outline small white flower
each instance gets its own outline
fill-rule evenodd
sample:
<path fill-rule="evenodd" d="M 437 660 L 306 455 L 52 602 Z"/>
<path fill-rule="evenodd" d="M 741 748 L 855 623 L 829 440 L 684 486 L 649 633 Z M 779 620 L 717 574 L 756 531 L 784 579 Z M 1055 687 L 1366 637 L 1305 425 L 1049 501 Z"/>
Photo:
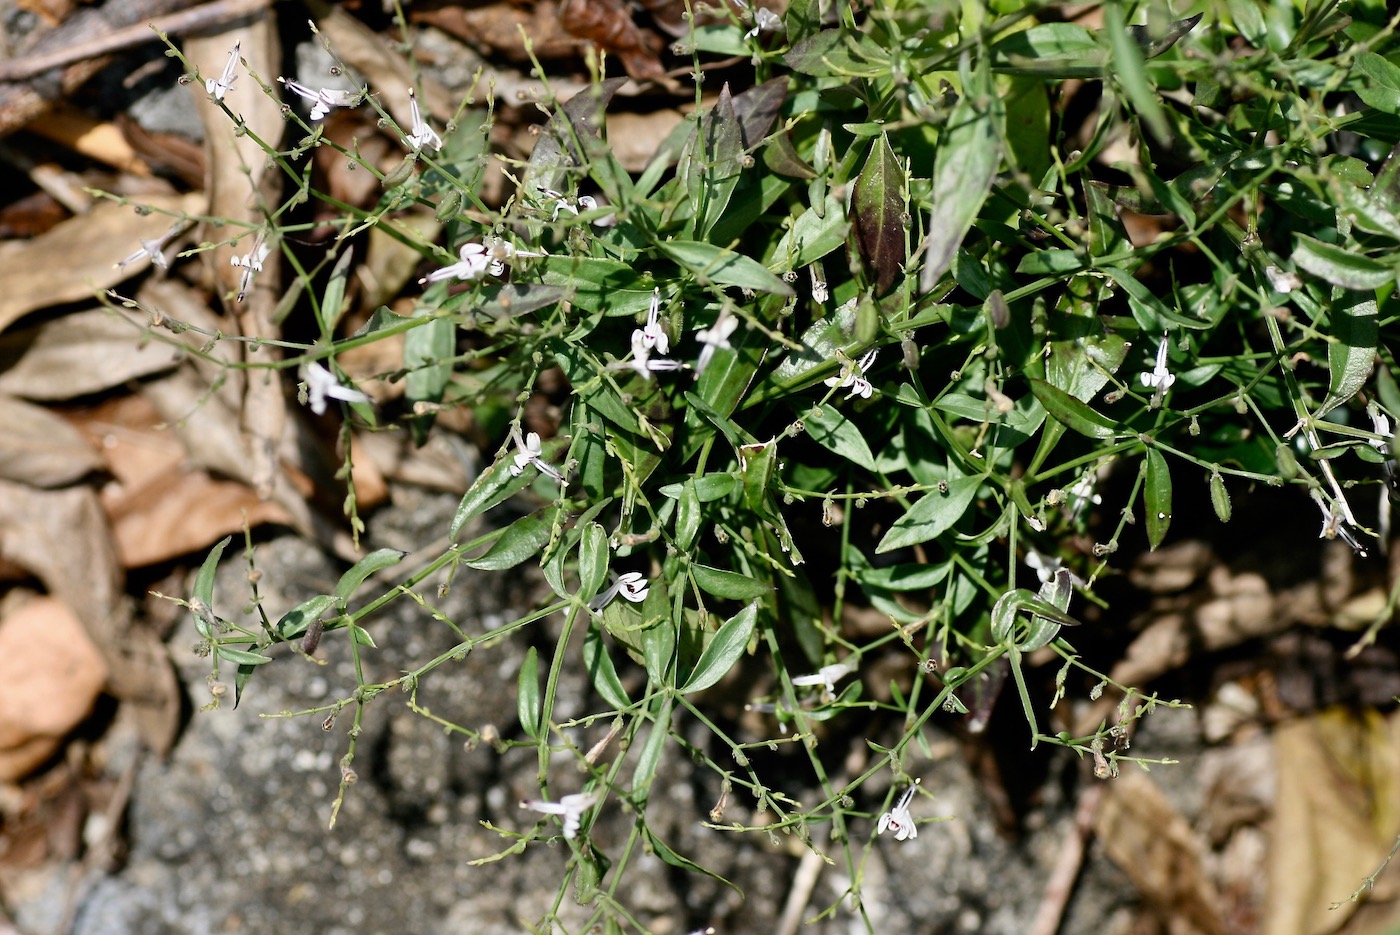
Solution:
<path fill-rule="evenodd" d="M 792 686 L 799 687 L 819 685 L 823 686 L 823 697 L 827 700 L 834 698 L 836 693 L 836 682 L 853 671 L 852 667 L 844 663 L 836 663 L 822 667 L 816 674 L 799 676 L 792 679 Z"/>
<path fill-rule="evenodd" d="M 239 63 L 239 52 L 241 43 L 235 43 L 229 54 L 226 64 L 220 77 L 216 79 L 212 78 L 206 79 L 205 83 L 206 91 L 217 100 L 222 101 L 227 93 L 234 90 L 234 85 L 237 75 L 237 67 Z"/>
<path fill-rule="evenodd" d="M 697 379 L 705 370 L 716 351 L 722 349 L 732 349 L 729 339 L 740 323 L 726 308 L 720 314 L 712 328 L 698 330 L 695 337 L 703 345 L 695 366 Z"/>
<path fill-rule="evenodd" d="M 663 355 L 669 351 L 669 338 L 659 320 L 660 302 L 660 291 L 657 287 L 653 292 L 649 308 L 647 322 L 644 328 L 634 333 L 633 346 L 637 345 L 638 335 L 648 351 L 654 350 Z"/>
<path fill-rule="evenodd" d="M 627 572 L 618 576 L 608 588 L 594 597 L 589 603 L 589 609 L 595 613 L 599 612 L 619 595 L 631 603 L 643 602 L 649 592 L 649 581 L 640 572 Z"/>
<path fill-rule="evenodd" d="M 525 800 L 520 803 L 520 807 L 529 809 L 550 815 L 562 816 L 563 832 L 566 839 L 573 840 L 579 829 L 583 812 L 595 805 L 601 800 L 601 793 L 595 792 L 577 793 L 565 796 L 557 802 L 545 800 Z"/>
<path fill-rule="evenodd" d="M 303 366 L 302 372 L 307 388 L 307 403 L 314 414 L 321 415 L 327 410 L 327 399 L 336 399 L 348 402 L 371 402 L 370 397 L 361 391 L 342 385 L 334 373 L 318 362 L 309 362 Z"/>
<path fill-rule="evenodd" d="M 410 88 L 409 92 L 412 121 L 412 132 L 403 140 L 408 147 L 416 152 L 420 152 L 425 148 L 430 148 L 436 151 L 441 151 L 442 141 L 439 136 L 423 118 L 421 112 L 414 89 Z"/>
<path fill-rule="evenodd" d="M 645 379 L 650 380 L 652 373 L 683 370 L 686 366 L 684 362 L 666 358 L 652 359 L 646 336 L 642 329 L 635 329 L 632 336 L 631 345 L 632 354 L 631 359 L 613 366 L 633 369 Z"/>
<path fill-rule="evenodd" d="M 1295 272 L 1283 270 L 1276 265 L 1270 264 L 1264 268 L 1265 275 L 1274 291 L 1284 295 L 1301 288 L 1303 284 L 1301 279 Z"/>
<path fill-rule="evenodd" d="M 271 245 L 265 242 L 264 235 L 260 230 L 249 252 L 243 256 L 230 257 L 230 265 L 243 268 L 236 301 L 242 302 L 250 289 L 255 276 L 263 270 L 263 263 L 271 250 Z"/>
<path fill-rule="evenodd" d="M 1140 381 L 1143 386 L 1154 390 L 1151 407 L 1156 408 L 1160 406 L 1167 390 L 1174 384 L 1176 378 L 1168 368 L 1168 335 L 1164 333 L 1159 344 L 1154 367 L 1151 372 L 1144 372 L 1140 374 Z"/>
<path fill-rule="evenodd" d="M 900 796 L 895 806 L 889 811 L 882 814 L 877 825 L 877 834 L 882 834 L 887 830 L 894 831 L 896 841 L 903 841 L 917 836 L 917 827 L 908 807 L 917 788 L 917 782 L 907 787 Z"/>
<path fill-rule="evenodd" d="M 181 231 L 183 224 L 178 223 L 158 239 L 151 240 L 143 239 L 139 241 L 141 247 L 113 265 L 123 268 L 148 257 L 154 265 L 162 269 L 168 269 L 168 264 L 163 252 L 164 247 Z"/>
<path fill-rule="evenodd" d="M 512 436 L 518 449 L 514 457 L 514 462 L 510 468 L 511 476 L 519 476 L 526 467 L 533 464 L 540 472 L 563 484 L 564 478 L 561 472 L 542 458 L 542 441 L 538 433 L 530 432 L 522 441 L 518 427 L 512 429 Z"/>
<path fill-rule="evenodd" d="M 819 265 L 815 263 L 808 267 L 811 283 L 811 292 L 812 300 L 820 304 L 826 302 L 829 297 L 829 289 Z"/>
<path fill-rule="evenodd" d="M 864 399 L 869 399 L 874 391 L 872 384 L 865 378 L 865 374 L 873 364 L 878 349 L 872 349 L 855 362 L 849 362 L 844 366 L 840 375 L 828 378 L 824 381 L 825 385 L 838 389 L 851 387 L 847 399 L 859 396 Z"/>
<path fill-rule="evenodd" d="M 1072 486 L 1065 491 L 1067 502 L 1067 512 L 1070 519 L 1076 519 L 1088 505 L 1100 505 L 1102 501 L 1102 496 L 1094 492 L 1096 481 L 1096 475 L 1093 470 L 1085 474 Z"/>
<path fill-rule="evenodd" d="M 459 261 L 432 272 L 419 280 L 419 285 L 453 279 L 470 282 L 479 281 L 498 263 L 481 244 L 471 242 L 462 245 L 459 251 Z"/>
<path fill-rule="evenodd" d="M 279 77 L 278 81 L 284 84 L 287 89 L 313 104 L 309 117 L 313 121 L 319 120 L 328 114 L 332 108 L 354 106 L 362 94 L 358 91 L 325 88 L 313 89 L 294 80 Z"/>
<path fill-rule="evenodd" d="M 765 7 L 759 7 L 754 13 L 754 27 L 745 34 L 746 39 L 754 39 L 761 31 L 780 31 L 783 27 L 782 17 Z"/>
<path fill-rule="evenodd" d="M 1036 574 L 1041 585 L 1045 585 L 1054 579 L 1056 573 L 1064 567 L 1062 559 L 1044 554 L 1032 548 L 1027 551 L 1025 562 Z M 1070 571 L 1070 581 L 1082 587 L 1084 584 L 1083 580 Z"/>
<path fill-rule="evenodd" d="M 1323 525 L 1318 537 L 1330 539 L 1339 538 L 1355 551 L 1360 557 L 1365 558 L 1368 554 L 1367 548 L 1359 541 L 1349 527 L 1342 504 L 1335 501 L 1329 504 L 1318 488 L 1314 488 L 1310 493 L 1322 512 Z"/>
<path fill-rule="evenodd" d="M 1388 455 L 1390 451 L 1390 441 L 1393 437 L 1393 433 L 1389 419 L 1373 400 L 1368 406 L 1366 410 L 1373 422 L 1373 431 L 1377 437 L 1369 440 L 1369 444 L 1377 450 Z"/>

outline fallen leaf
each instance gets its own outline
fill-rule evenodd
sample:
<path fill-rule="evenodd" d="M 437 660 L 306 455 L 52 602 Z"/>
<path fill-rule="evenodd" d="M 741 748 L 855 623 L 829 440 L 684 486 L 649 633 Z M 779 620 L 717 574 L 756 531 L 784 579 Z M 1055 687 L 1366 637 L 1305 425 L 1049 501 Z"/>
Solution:
<path fill-rule="evenodd" d="M 106 402 L 75 417 L 81 429 L 101 452 L 113 480 L 103 487 L 100 496 L 122 565 L 127 568 L 146 566 L 204 549 L 225 535 L 242 529 L 245 522 L 256 526 L 266 522 L 289 523 L 288 513 L 275 502 L 260 500 L 248 485 L 211 476 L 208 472 L 190 467 L 190 458 L 179 436 L 168 428 L 154 404 L 138 395 Z"/>
<path fill-rule="evenodd" d="M 1172 932 L 1199 932 L 1208 935 L 1228 935 L 1219 913 L 1219 898 L 1202 867 L 1203 844 L 1149 776 L 1131 769 L 1110 782 L 1094 830 L 1109 858 L 1126 874 L 1162 920 L 1191 926 L 1187 928 L 1172 927 Z"/>
<path fill-rule="evenodd" d="M 1368 710 L 1359 713 L 1332 707 L 1311 717 L 1284 722 L 1273 731 L 1279 780 L 1268 862 L 1269 890 L 1262 935 L 1323 935 L 1337 931 L 1356 909 L 1356 904 L 1345 902 L 1334 911 L 1329 906 L 1345 899 L 1380 865 L 1400 831 L 1400 718 Z M 1369 900 L 1393 900 L 1400 892 L 1395 876 L 1382 874 Z"/>
<path fill-rule="evenodd" d="M 410 10 L 411 22 L 431 24 L 493 58 L 519 63 L 529 63 L 530 57 L 525 48 L 524 35 L 529 37 L 531 50 L 538 59 L 546 61 L 577 56 L 580 43 L 561 26 L 558 4 L 553 0 L 540 0 L 527 6 L 503 0 L 499 2 L 471 6 L 454 4 L 426 10 Z"/>
<path fill-rule="evenodd" d="M 81 433 L 62 417 L 45 408 L 0 393 L 0 423 L 6 427 L 0 438 L 0 478 L 47 488 L 64 486 L 102 467 L 102 460 Z"/>
<path fill-rule="evenodd" d="M 156 240 L 168 231 L 177 217 L 202 209 L 204 198 L 198 195 L 176 197 L 152 195 L 142 201 L 154 211 L 140 214 L 133 206 L 101 201 L 84 216 L 72 218 L 31 240 L 0 243 L 0 269 L 5 269 L 5 288 L 0 291 L 0 332 L 27 313 L 43 308 L 87 299 L 121 282 L 143 265 L 137 263 L 122 269 L 115 264 L 140 247 L 141 239 Z"/>
<path fill-rule="evenodd" d="M 0 621 L 0 780 L 8 782 L 20 779 L 54 755 L 68 734 L 87 717 L 107 678 L 107 665 L 73 609 L 53 597 L 36 597 L 9 611 Z"/>
<path fill-rule="evenodd" d="M 111 389 L 128 381 L 173 368 L 183 356 L 168 344 L 145 339 L 142 330 L 149 326 L 145 315 L 99 309 L 66 314 L 31 328 L 19 329 L 0 335 L 0 392 L 33 400 L 66 400 Z"/>
<path fill-rule="evenodd" d="M 659 79 L 665 74 L 658 55 L 664 44 L 658 35 L 640 29 L 633 21 L 630 10 L 619 0 L 564 0 L 560 10 L 560 20 L 565 30 L 578 37 L 592 41 L 604 50 L 617 56 L 622 62 L 629 75 L 636 79 Z"/>

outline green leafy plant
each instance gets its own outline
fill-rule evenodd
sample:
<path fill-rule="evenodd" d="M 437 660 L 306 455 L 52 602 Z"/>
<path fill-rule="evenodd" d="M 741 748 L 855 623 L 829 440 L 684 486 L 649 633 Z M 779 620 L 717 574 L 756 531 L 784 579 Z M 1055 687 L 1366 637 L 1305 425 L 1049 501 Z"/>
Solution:
<path fill-rule="evenodd" d="M 703 872 L 648 825 L 650 793 L 662 758 L 686 752 L 769 815 L 710 824 L 723 831 L 791 834 L 822 855 L 838 850 L 859 912 L 862 862 L 879 825 L 911 838 L 920 820 L 907 795 L 881 821 L 938 712 L 962 713 L 980 676 L 1008 669 L 1035 744 L 1065 745 L 1111 776 L 1124 761 L 1127 724 L 1162 703 L 1089 668 L 1064 631 L 1102 602 L 1094 588 L 1134 522 L 1154 550 L 1169 539 L 1182 486 L 1202 483 L 1221 522 L 1231 519 L 1231 497 L 1256 485 L 1298 487 L 1317 503 L 1323 534 L 1368 549 L 1393 471 L 1391 421 L 1400 410 L 1390 347 L 1400 230 L 1400 53 L 1383 4 L 1234 0 L 1189 8 L 1108 2 L 1092 28 L 1054 4 L 933 5 L 897 0 L 856 8 L 795 0 L 780 19 L 766 9 L 710 16 L 681 45 L 700 75 L 713 55 L 751 56 L 753 85 L 705 98 L 639 174 L 625 171 L 609 146 L 606 114 L 620 81 L 612 78 L 555 107 L 509 203 L 497 211 L 476 197 L 488 115 L 464 109 L 435 152 L 421 125 L 398 132 L 412 150 L 373 210 L 344 218 L 345 235 L 375 226 L 409 237 L 393 220 L 407 205 L 430 205 L 444 223 L 442 245 L 419 243 L 430 272 L 411 318 L 381 308 L 356 335 L 336 330 L 344 276 L 309 304 L 321 331 L 315 346 L 287 348 L 286 364 L 325 365 L 348 425 L 407 424 L 421 437 L 442 407 L 472 407 L 498 428 L 499 454 L 463 495 L 444 552 L 388 590 L 360 594 L 400 553 L 375 552 L 347 571 L 337 588 L 245 631 L 215 618 L 211 552 L 189 602 L 218 680 L 227 664 L 241 694 L 276 643 L 346 638 L 359 663 L 377 610 L 446 567 L 487 574 L 535 566 L 552 594 L 538 608 L 461 642 L 458 654 L 518 645 L 501 639 L 530 627 L 553 635 L 553 650 L 529 649 L 518 666 L 518 728 L 499 742 L 538 751 L 541 799 L 526 804 L 559 820 L 571 854 L 566 883 L 610 930 L 639 927 L 619 895 L 636 840 L 669 864 Z M 722 685 L 754 687 L 749 704 L 801 738 L 816 794 L 798 802 L 761 773 L 715 713 Z M 1117 691 L 1121 720 L 1083 736 L 1047 731 L 1027 677 L 1049 657 L 1062 660 L 1055 693 Z M 405 410 L 381 413 L 346 384 L 334 358 L 347 348 L 402 333 Z M 836 779 L 818 727 L 855 709 L 886 711 L 894 736 L 861 775 Z M 317 714 L 353 708 L 356 726 L 373 696 L 452 675 L 449 653 L 385 683 L 360 682 Z M 288 149 L 261 142 L 297 192 L 314 194 L 301 155 L 331 141 L 295 117 L 306 136 Z M 556 426 L 525 425 L 521 403 L 556 369 L 569 391 Z M 635 841 L 606 856 L 589 842 L 593 817 L 620 804 L 636 818 Z M 589 716 L 558 722 L 558 681 L 564 668 L 583 667 L 594 690 Z M 613 753 L 585 757 L 561 731 L 604 723 L 620 725 Z M 1060 105 L 1070 78 L 1097 97 L 1082 127 Z M 880 636 L 858 635 L 841 623 L 853 604 L 888 618 Z M 559 759 L 584 769 L 584 792 L 551 800 Z M 533 507 L 519 519 L 461 539 L 509 499 Z M 513 852 L 554 833 L 548 821 L 521 832 L 497 827 Z M 679 718 L 709 727 L 714 748 L 699 751 L 683 740 Z M 895 658 L 904 677 L 875 685 L 872 662 Z"/>

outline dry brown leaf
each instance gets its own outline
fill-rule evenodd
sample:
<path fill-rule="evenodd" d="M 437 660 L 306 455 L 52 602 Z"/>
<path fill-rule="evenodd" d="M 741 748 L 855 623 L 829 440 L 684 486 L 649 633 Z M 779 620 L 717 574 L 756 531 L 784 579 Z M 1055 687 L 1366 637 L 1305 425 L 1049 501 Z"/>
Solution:
<path fill-rule="evenodd" d="M 68 104 L 59 102 L 44 117 L 31 123 L 27 128 L 31 132 L 61 144 L 76 152 L 125 172 L 143 176 L 151 174 L 151 168 L 141 160 L 116 124 L 100 120 Z"/>
<path fill-rule="evenodd" d="M 95 492 L 84 485 L 48 491 L 0 479 L 0 556 L 29 571 L 42 582 L 49 594 L 74 609 L 99 647 L 111 646 L 124 632 L 126 619 L 117 609 L 122 577 L 106 520 Z"/>
<path fill-rule="evenodd" d="M 560 19 L 563 26 L 569 33 L 591 41 L 620 59 L 629 75 L 637 79 L 659 79 L 665 73 L 658 56 L 663 44 L 659 36 L 638 27 L 632 19 L 630 10 L 619 0 L 564 0 L 560 10 Z"/>
<path fill-rule="evenodd" d="M 45 408 L 0 393 L 0 424 L 6 427 L 0 435 L 0 478 L 46 488 L 66 485 L 102 467 L 102 460 L 81 433 L 62 417 Z"/>
<path fill-rule="evenodd" d="M 0 393 L 36 400 L 65 400 L 114 388 L 131 380 L 176 367 L 183 355 L 170 345 L 145 339 L 142 331 L 147 325 L 146 315 L 98 309 L 60 316 L 33 328 L 17 330 L 0 335 Z"/>
<path fill-rule="evenodd" d="M 429 24 L 459 38 L 474 48 L 514 63 L 528 63 L 530 58 L 525 49 L 522 34 L 529 37 L 533 54 L 542 61 L 573 57 L 578 54 L 581 42 L 564 30 L 560 22 L 559 5 L 553 0 L 545 0 L 526 6 L 503 0 L 499 2 L 477 5 L 450 4 L 433 9 L 413 10 L 410 15 L 412 22 Z"/>
<path fill-rule="evenodd" d="M 61 601 L 48 597 L 37 597 L 8 612 L 0 622 L 0 781 L 15 781 L 31 771 L 55 754 L 67 734 L 87 717 L 107 678 L 107 666 L 75 612 Z"/>
<path fill-rule="evenodd" d="M 1274 732 L 1278 772 L 1278 789 L 1269 855 L 1269 895 L 1262 932 L 1266 935 L 1321 935 L 1338 931 L 1357 908 L 1351 902 L 1331 911 L 1329 905 L 1347 898 L 1381 863 L 1400 831 L 1400 717 L 1384 717 L 1371 709 L 1359 715 L 1334 707 L 1308 718 L 1283 723 Z M 1382 875 L 1369 901 L 1394 900 L 1400 891 L 1394 875 Z"/>
<path fill-rule="evenodd" d="M 1220 915 L 1218 896 L 1202 868 L 1202 843 L 1148 775 L 1135 770 L 1123 773 L 1109 785 L 1094 829 L 1108 856 L 1128 875 L 1139 892 L 1163 918 L 1190 925 L 1190 930 L 1208 935 L 1229 935 Z"/>
<path fill-rule="evenodd" d="M 622 111 L 609 114 L 607 120 L 607 138 L 613 154 L 628 172 L 642 172 L 656 156 L 661 144 L 677 125 L 685 119 L 683 112 L 675 107 L 644 113 Z"/>
<path fill-rule="evenodd" d="M 157 240 L 171 228 L 173 220 L 169 212 L 178 215 L 202 209 L 203 196 L 192 195 L 181 197 L 153 196 L 143 201 L 157 211 L 140 214 L 133 207 L 102 201 L 84 216 L 71 218 L 32 240 L 0 243 L 0 269 L 5 269 L 5 288 L 0 291 L 0 331 L 5 329 L 20 317 L 38 309 L 85 299 L 126 279 L 148 260 L 120 269 L 114 264 L 139 248 L 141 239 Z"/>
<path fill-rule="evenodd" d="M 100 448 L 114 480 L 101 490 L 101 503 L 111 522 L 117 550 L 123 565 L 128 568 L 150 565 L 203 549 L 225 535 L 243 529 L 245 513 L 249 524 L 289 521 L 287 513 L 277 503 L 262 501 L 246 484 L 212 478 L 206 471 L 191 469 L 183 442 L 164 423 L 159 412 L 147 399 L 137 396 L 108 401 L 76 418 L 81 428 Z"/>

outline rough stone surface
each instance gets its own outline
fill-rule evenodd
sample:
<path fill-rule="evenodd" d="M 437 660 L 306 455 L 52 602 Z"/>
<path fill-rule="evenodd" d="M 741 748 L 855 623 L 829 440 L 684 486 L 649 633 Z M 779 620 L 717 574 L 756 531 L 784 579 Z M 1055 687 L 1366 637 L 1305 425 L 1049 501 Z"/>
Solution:
<path fill-rule="evenodd" d="M 324 667 L 291 654 L 257 671 L 236 711 L 230 693 L 218 710 L 197 713 L 167 762 L 148 760 L 141 768 L 129 814 L 130 854 L 119 872 L 91 878 L 76 914 L 75 935 L 163 935 L 188 932 L 467 933 L 474 935 L 526 931 L 550 912 L 570 854 L 560 839 L 476 868 L 467 863 L 510 844 L 479 824 L 484 820 L 508 830 L 528 830 L 538 817 L 519 809 L 520 798 L 535 795 L 535 751 L 522 747 L 500 754 L 485 744 L 466 750 L 461 737 L 410 711 L 403 693 L 380 694 L 366 708 L 351 786 L 334 831 L 326 829 L 354 710 L 345 708 L 330 730 L 322 730 L 323 712 L 301 717 L 264 717 L 327 705 L 354 689 L 354 666 L 340 633 L 323 640 Z M 1000 834 L 958 743 L 933 730 L 926 751 L 912 749 L 904 766 L 923 781 L 916 814 L 950 819 L 922 825 L 914 840 L 870 839 L 870 822 L 852 821 L 854 867 L 848 866 L 840 846 L 818 840 L 837 863 L 821 867 L 801 919 L 837 904 L 830 916 L 800 930 L 823 935 L 867 930 L 841 899 L 857 875 L 871 929 L 881 933 L 1019 933 L 1025 931 L 1071 824 L 1068 806 L 1053 784 L 1028 833 L 1015 845 Z M 775 932 L 807 851 L 787 837 L 722 833 L 700 825 L 720 794 L 714 771 L 673 754 L 659 773 L 647 815 L 653 827 L 676 850 L 741 885 L 746 899 L 710 878 L 677 870 L 648 855 L 634 858 L 616 896 L 653 933 L 684 933 L 711 924 L 718 933 Z M 505 644 L 476 649 L 422 680 L 417 701 L 435 715 L 474 729 L 493 723 L 508 740 L 514 728 L 516 670 L 527 641 L 548 658 L 555 630 L 546 622 Z M 450 628 L 413 600 L 400 598 L 367 624 L 380 649 L 363 652 L 369 679 L 386 679 L 458 643 Z M 263 544 L 256 555 L 263 603 L 273 619 L 292 604 L 333 586 L 339 571 L 311 547 L 289 536 Z M 526 596 L 510 591 L 513 575 L 472 576 L 464 569 L 439 600 L 434 579 L 419 589 L 424 600 L 471 635 L 500 624 Z M 428 543 L 441 534 L 455 505 L 451 498 L 399 490 L 396 504 L 370 529 L 379 544 Z M 1091 864 L 1092 891 L 1080 893 L 1065 932 L 1097 932 L 1125 891 L 1121 876 Z M 190 651 L 198 636 L 188 622 L 171 640 L 181 671 L 198 705 L 207 699 L 208 661 Z M 591 834 L 598 848 L 615 859 L 626 845 L 633 821 L 610 798 Z M 782 752 L 765 764 L 770 782 L 801 802 L 817 800 L 804 754 L 786 774 Z M 226 617 L 247 595 L 245 561 L 231 548 L 218 580 L 215 605 Z M 863 736 L 851 732 L 827 736 L 821 748 L 829 771 L 839 774 L 869 757 Z M 589 695 L 568 666 L 560 690 L 565 716 L 584 713 Z M 560 930 L 583 932 L 590 914 L 566 896 L 558 907 Z M 580 779 L 562 756 L 551 779 L 556 795 L 575 790 Z M 675 725 L 695 744 L 707 745 L 708 730 L 680 714 Z M 735 788 L 725 820 L 752 820 L 756 814 Z M 573 741 L 585 750 L 607 730 L 604 724 L 577 731 Z M 878 776 L 869 784 L 870 808 L 878 809 L 890 779 Z M 1058 772 L 1075 770 L 1071 760 L 1042 750 Z"/>

